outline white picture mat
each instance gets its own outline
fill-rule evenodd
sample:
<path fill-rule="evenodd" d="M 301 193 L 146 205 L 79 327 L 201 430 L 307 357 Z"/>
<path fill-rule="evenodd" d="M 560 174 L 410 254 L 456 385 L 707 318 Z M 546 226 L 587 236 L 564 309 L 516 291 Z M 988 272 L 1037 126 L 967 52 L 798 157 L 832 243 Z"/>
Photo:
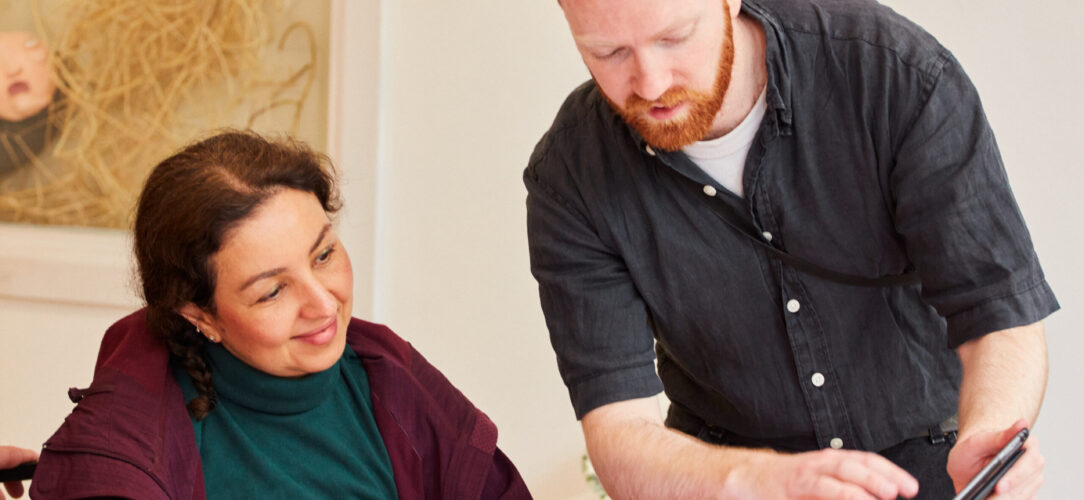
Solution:
<path fill-rule="evenodd" d="M 0 224 L 0 297 L 54 303 L 123 307 L 134 306 L 140 303 L 132 284 L 133 268 L 131 262 L 130 239 L 126 231 L 88 228 L 58 227 Z"/>

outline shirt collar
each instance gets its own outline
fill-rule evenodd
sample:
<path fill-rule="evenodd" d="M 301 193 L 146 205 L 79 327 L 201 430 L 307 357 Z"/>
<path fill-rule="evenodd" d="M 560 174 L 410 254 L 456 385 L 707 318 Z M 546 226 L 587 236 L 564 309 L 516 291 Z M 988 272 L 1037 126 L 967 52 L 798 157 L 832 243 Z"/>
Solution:
<path fill-rule="evenodd" d="M 786 46 L 783 42 L 786 36 L 780 21 L 775 15 L 764 8 L 755 0 L 742 0 L 742 12 L 761 22 L 765 32 L 767 73 L 768 71 L 767 94 L 768 111 L 765 118 L 772 117 L 776 132 L 780 135 L 790 135 L 792 126 L 791 85 L 790 71 L 792 55 L 787 51 Z"/>

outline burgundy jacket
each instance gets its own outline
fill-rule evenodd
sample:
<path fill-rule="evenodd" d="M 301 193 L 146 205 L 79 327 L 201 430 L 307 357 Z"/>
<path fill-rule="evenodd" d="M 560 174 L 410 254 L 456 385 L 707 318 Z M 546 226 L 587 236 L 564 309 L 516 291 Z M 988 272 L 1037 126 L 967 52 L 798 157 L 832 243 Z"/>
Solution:
<path fill-rule="evenodd" d="M 200 459 L 184 398 L 169 365 L 169 351 L 163 342 L 149 333 L 142 309 L 110 326 L 103 339 L 90 388 L 69 393 L 78 404 L 59 429 L 44 445 L 31 486 L 31 498 L 120 497 L 142 499 L 204 499 L 205 493 Z M 391 460 L 399 496 L 403 499 L 521 499 L 532 498 L 517 470 L 496 446 L 496 426 L 412 347 L 386 327 L 353 318 L 348 329 L 348 343 L 362 361 L 369 378 L 375 420 Z"/>

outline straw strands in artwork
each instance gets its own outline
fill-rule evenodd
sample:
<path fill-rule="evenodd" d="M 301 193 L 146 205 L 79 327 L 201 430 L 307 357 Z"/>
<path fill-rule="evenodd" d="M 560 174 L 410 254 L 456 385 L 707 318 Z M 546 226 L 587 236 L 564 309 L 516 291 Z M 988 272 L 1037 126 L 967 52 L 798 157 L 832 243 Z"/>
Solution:
<path fill-rule="evenodd" d="M 26 169 L 0 182 L 0 219 L 18 222 L 126 228 L 136 196 L 152 165 L 206 129 L 225 126 L 246 126 L 270 107 L 292 105 L 299 111 L 312 85 L 315 47 L 310 62 L 298 71 L 278 78 L 267 74 L 261 56 L 272 44 L 266 0 L 80 0 L 67 2 L 62 24 L 54 39 L 49 39 L 39 9 L 34 9 L 37 30 L 52 49 L 52 64 L 59 93 L 48 114 L 51 142 L 49 153 L 34 157 Z M 298 98 L 282 98 L 286 89 L 300 87 Z M 265 95 L 262 104 L 252 105 L 253 94 Z M 290 37 L 290 31 L 305 30 L 307 26 L 292 26 L 281 38 Z M 308 29 L 310 47 L 314 47 L 312 28 Z"/>

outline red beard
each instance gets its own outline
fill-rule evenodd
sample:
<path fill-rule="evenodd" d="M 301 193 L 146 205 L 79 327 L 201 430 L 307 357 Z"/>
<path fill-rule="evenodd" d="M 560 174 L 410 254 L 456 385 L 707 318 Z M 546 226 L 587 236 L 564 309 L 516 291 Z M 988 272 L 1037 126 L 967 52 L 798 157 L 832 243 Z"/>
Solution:
<path fill-rule="evenodd" d="M 728 5 L 724 0 L 725 34 L 715 81 L 711 91 L 707 92 L 688 89 L 684 87 L 676 87 L 669 89 L 655 101 L 648 101 L 634 94 L 628 97 L 624 107 L 617 106 L 609 97 L 602 93 L 613 109 L 653 147 L 662 150 L 675 151 L 700 140 L 707 135 L 721 106 L 730 82 L 734 58 L 733 31 Z M 669 108 L 683 103 L 691 108 L 684 112 L 684 116 L 663 121 L 657 120 L 649 115 L 649 111 L 656 106 Z"/>

